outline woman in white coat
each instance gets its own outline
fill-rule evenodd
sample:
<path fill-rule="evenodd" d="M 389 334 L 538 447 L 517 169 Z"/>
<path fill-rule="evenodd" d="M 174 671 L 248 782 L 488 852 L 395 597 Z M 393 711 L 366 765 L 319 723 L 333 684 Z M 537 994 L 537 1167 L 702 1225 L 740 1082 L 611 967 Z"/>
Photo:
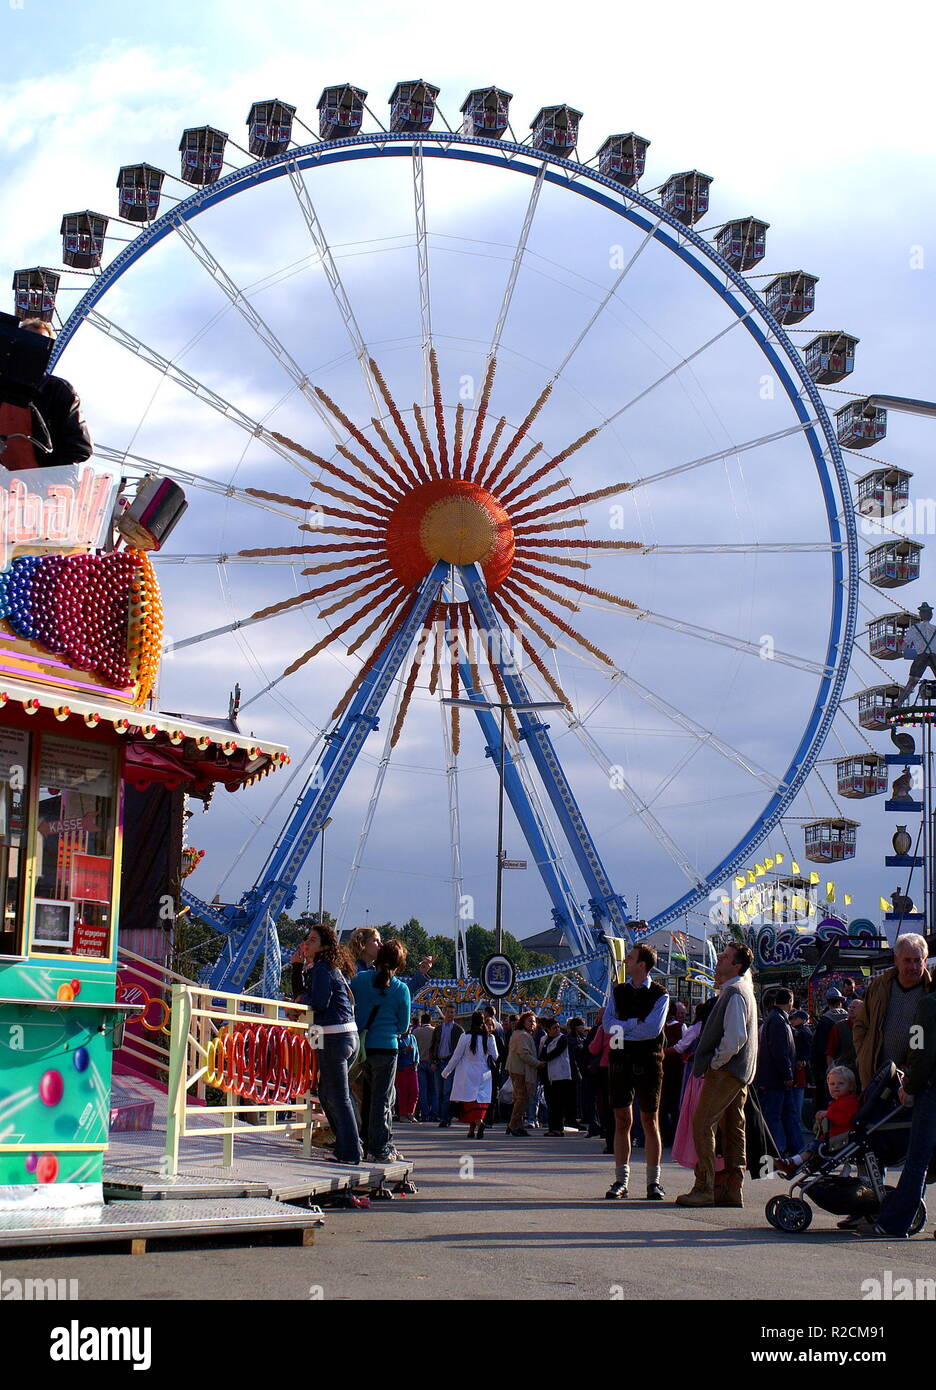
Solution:
<path fill-rule="evenodd" d="M 459 1117 L 468 1124 L 467 1138 L 484 1137 L 484 1118 L 492 1097 L 492 1067 L 497 1065 L 498 1054 L 495 1039 L 487 1028 L 482 1014 L 478 1010 L 472 1014 L 469 1029 L 459 1038 L 454 1052 L 442 1073 L 443 1078 L 455 1072 L 451 1094 L 451 1102 Z"/>

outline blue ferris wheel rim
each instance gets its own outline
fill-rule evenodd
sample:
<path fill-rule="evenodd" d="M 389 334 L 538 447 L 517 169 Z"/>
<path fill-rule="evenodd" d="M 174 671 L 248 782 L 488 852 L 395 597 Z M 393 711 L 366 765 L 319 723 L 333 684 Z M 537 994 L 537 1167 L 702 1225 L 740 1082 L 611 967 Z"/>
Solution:
<path fill-rule="evenodd" d="M 383 131 L 298 147 L 232 172 L 212 185 L 202 187 L 150 224 L 112 260 L 71 312 L 58 335 L 50 361 L 51 370 L 92 308 L 133 264 L 182 223 L 237 194 L 285 175 L 292 169 L 305 170 L 361 158 L 406 156 L 418 146 L 424 156 L 475 162 L 536 177 L 545 163 L 544 180 L 589 199 L 652 235 L 699 275 L 741 321 L 773 368 L 801 424 L 817 469 L 832 545 L 832 555 L 833 595 L 825 668 L 807 725 L 777 791 L 745 834 L 704 879 L 648 921 L 654 930 L 680 919 L 734 874 L 774 829 L 801 790 L 818 757 L 840 703 L 849 668 L 857 624 L 859 548 L 849 480 L 835 432 L 817 388 L 789 336 L 746 281 L 699 235 L 634 188 L 626 188 L 585 165 L 508 141 L 443 132 L 401 133 Z M 807 401 L 815 413 L 815 423 L 810 423 Z"/>

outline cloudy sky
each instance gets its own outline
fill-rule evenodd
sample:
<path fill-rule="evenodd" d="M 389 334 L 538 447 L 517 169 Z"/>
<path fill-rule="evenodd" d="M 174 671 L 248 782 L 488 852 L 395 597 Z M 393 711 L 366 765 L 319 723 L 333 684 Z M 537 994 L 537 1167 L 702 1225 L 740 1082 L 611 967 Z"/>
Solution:
<path fill-rule="evenodd" d="M 731 27 L 693 9 L 682 16 L 595 6 L 574 26 L 565 7 L 503 10 L 484 26 L 465 8 L 354 6 L 352 27 L 332 7 L 280 4 L 278 29 L 246 3 L 141 6 L 26 0 L 0 10 L 5 66 L 0 144 L 0 260 L 7 268 L 60 263 L 59 218 L 82 207 L 115 214 L 117 168 L 144 160 L 175 174 L 182 128 L 210 123 L 246 143 L 245 117 L 253 100 L 282 96 L 312 128 L 324 85 L 352 80 L 383 121 L 394 82 L 420 74 L 441 87 L 440 106 L 453 126 L 468 89 L 494 82 L 514 93 L 510 118 L 519 139 L 542 104 L 565 101 L 584 112 L 579 153 L 589 159 L 608 133 L 635 129 L 651 141 L 644 192 L 678 170 L 697 168 L 715 177 L 703 230 L 750 212 L 770 223 L 767 256 L 752 274 L 803 268 L 821 277 L 809 330 L 844 328 L 861 339 L 849 390 L 932 397 L 934 147 L 919 6 L 886 30 L 872 8 L 792 5 Z M 554 722 L 557 747 L 616 887 L 645 916 L 667 907 L 688 885 L 673 856 L 707 874 L 744 835 L 767 800 L 766 787 L 663 713 L 648 691 L 776 776 L 786 769 L 816 697 L 815 675 L 590 606 L 564 616 L 611 656 L 629 680 L 613 682 L 565 645 L 549 658 L 592 742 Z M 318 418 L 175 235 L 144 257 L 99 304 L 101 312 L 246 413 L 324 453 L 333 447 Z M 660 614 L 817 662 L 824 654 L 832 595 L 828 555 L 613 555 L 591 552 L 588 582 Z M 536 428 L 547 457 L 628 402 L 731 322 L 722 302 L 665 249 L 651 245 L 569 364 Z M 636 228 L 571 192 L 545 187 L 503 335 L 493 411 L 518 424 L 641 241 Z M 309 376 L 364 426 L 370 405 L 294 196 L 285 177 L 200 215 L 191 225 Z M 667 545 L 822 541 L 828 536 L 814 464 L 797 436 L 636 491 L 585 510 L 589 535 Z M 404 407 L 418 397 L 420 324 L 411 176 L 407 160 L 390 159 L 311 170 L 305 179 L 363 333 Z M 315 496 L 302 473 L 88 325 L 67 348 L 60 370 L 77 385 L 96 441 L 237 485 Z M 568 464 L 573 493 L 634 479 L 790 426 L 791 406 L 763 385 L 768 366 L 740 328 L 653 391 Z M 479 379 L 530 194 L 530 178 L 432 158 L 425 168 L 433 326 L 449 408 L 467 378 Z M 422 686 L 394 751 L 346 909 L 346 924 L 418 916 L 431 930 L 452 930 L 453 900 L 446 766 L 439 707 Z M 236 680 L 248 700 L 328 630 L 316 603 L 237 634 L 188 646 L 164 663 L 162 707 L 219 715 Z M 192 841 L 209 852 L 192 886 L 233 899 L 251 884 L 300 787 L 280 774 L 253 791 L 225 796 L 192 822 Z M 162 566 L 169 634 L 177 641 L 229 623 L 305 588 L 297 568 L 192 563 Z M 300 763 L 358 666 L 338 643 L 245 710 L 242 726 L 287 744 Z M 835 803 L 833 767 L 822 766 L 770 849 L 801 851 L 801 818 L 844 811 L 862 822 L 859 859 L 834 877 L 855 898 L 849 914 L 876 917 L 878 896 L 896 886 L 882 862 L 895 822 L 877 802 Z M 491 923 L 496 787 L 478 730 L 465 727 L 459 764 L 462 888 L 482 922 Z M 193 558 L 298 542 L 294 520 L 193 489 L 190 510 L 166 550 Z M 326 845 L 326 900 L 337 911 L 357 854 L 383 748 L 386 721 L 372 737 L 335 810 Z M 915 498 L 932 495 L 933 423 L 893 414 L 878 456 L 913 470 Z M 548 899 L 532 866 L 507 877 L 504 925 L 523 936 L 548 925 Z M 890 597 L 863 584 L 859 644 L 868 615 L 933 598 L 926 550 L 921 582 Z M 610 763 L 668 834 L 667 851 L 606 772 Z M 822 757 L 868 745 L 841 716 Z M 857 653 L 849 692 L 890 677 Z M 507 816 L 507 855 L 530 858 L 515 822 Z M 59 293 L 64 315 L 80 298 L 74 276 Z M 163 210 L 186 191 L 168 178 Z M 846 455 L 856 476 L 869 465 Z"/>

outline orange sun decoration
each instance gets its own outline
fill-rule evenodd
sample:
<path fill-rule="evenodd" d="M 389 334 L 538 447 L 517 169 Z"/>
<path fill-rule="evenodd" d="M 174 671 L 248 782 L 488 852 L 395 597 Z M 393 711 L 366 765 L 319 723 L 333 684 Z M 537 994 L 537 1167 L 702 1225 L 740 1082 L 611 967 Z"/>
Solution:
<path fill-rule="evenodd" d="M 561 500 L 554 495 L 569 487 L 570 478 L 556 475 L 566 460 L 600 432 L 591 428 L 556 455 L 542 460 L 540 443 L 519 450 L 551 393 L 551 382 L 543 389 L 519 427 L 510 432 L 503 416 L 486 430 L 497 359 L 490 358 L 468 439 L 463 404 L 456 408 L 451 442 L 447 436 L 436 352 L 429 355 L 433 400 L 431 413 L 413 404 L 416 441 L 374 360 L 368 364 L 388 414 L 370 422 L 382 448 L 376 447 L 323 390 L 315 388 L 320 401 L 347 432 L 349 442 L 336 449 L 351 471 L 279 433 L 276 441 L 319 467 L 329 480 L 314 484 L 326 500 L 308 501 L 249 487 L 251 495 L 320 514 L 325 524 L 299 526 L 322 540 L 317 544 L 241 551 L 242 556 L 303 555 L 326 557 L 302 570 L 305 576 L 330 576 L 321 583 L 250 616 L 258 620 L 310 602 L 328 600 L 318 613 L 325 619 L 342 612 L 338 625 L 285 669 L 289 676 L 338 638 L 348 636 L 351 655 L 375 639 L 361 668 L 331 716 L 337 720 L 404 621 L 420 584 L 438 561 L 481 567 L 491 602 L 501 622 L 555 695 L 572 706 L 542 657 L 565 637 L 611 667 L 614 662 L 555 611 L 578 612 L 582 595 L 634 610 L 637 605 L 561 572 L 590 569 L 580 553 L 595 549 L 635 550 L 640 543 L 555 534 L 584 529 L 585 520 L 567 514 L 592 501 L 628 490 L 626 482 Z M 488 676 L 501 699 L 506 699 L 502 676 L 485 643 L 471 645 L 473 618 L 468 603 L 439 601 L 429 609 L 407 677 L 391 740 L 398 740 L 424 658 L 431 652 L 429 690 L 439 687 L 443 643 L 455 633 L 463 640 L 474 688 L 484 690 L 475 655 L 484 651 Z M 458 710 L 452 709 L 453 752 L 459 752 Z M 450 665 L 451 694 L 458 695 L 459 666 Z"/>

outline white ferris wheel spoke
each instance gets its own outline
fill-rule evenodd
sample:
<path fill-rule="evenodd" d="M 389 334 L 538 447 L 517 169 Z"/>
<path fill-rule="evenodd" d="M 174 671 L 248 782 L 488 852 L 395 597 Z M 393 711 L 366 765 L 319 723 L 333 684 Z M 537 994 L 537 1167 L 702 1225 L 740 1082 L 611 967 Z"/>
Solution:
<path fill-rule="evenodd" d="M 324 737 L 324 730 L 319 730 L 303 756 L 294 766 L 263 817 L 256 820 L 253 829 L 244 842 L 224 875 L 216 887 L 218 897 L 234 871 L 239 868 L 244 857 L 260 833 L 266 829 L 276 810 L 295 781 L 301 774 Z"/>
<path fill-rule="evenodd" d="M 423 406 L 428 407 L 431 396 L 431 379 L 430 356 L 433 347 L 431 308 L 429 254 L 426 216 L 424 168 L 422 143 L 418 140 L 413 146 L 412 167 L 420 312 L 421 334 L 421 347 L 423 358 Z"/>
<path fill-rule="evenodd" d="M 654 554 L 666 555 L 751 554 L 776 554 L 837 553 L 847 550 L 847 542 L 752 542 L 748 543 L 720 543 L 697 545 L 683 545 L 649 544 L 621 552 L 622 555 L 639 556 Z"/>
<path fill-rule="evenodd" d="M 598 743 L 593 734 L 580 723 L 567 710 L 561 712 L 570 730 L 605 774 L 608 779 L 609 790 L 620 792 L 651 835 L 658 841 L 674 864 L 693 886 L 701 886 L 704 880 L 687 855 L 663 826 L 651 810 L 649 804 L 642 799 L 626 778 L 620 765 L 614 764 Z"/>
<path fill-rule="evenodd" d="M 695 360 L 756 312 L 757 307 L 753 306 L 742 315 L 736 317 L 724 328 L 707 340 L 690 354 L 682 359 L 665 373 L 610 415 L 602 422 L 601 429 L 619 419 L 622 415 Z"/>
<path fill-rule="evenodd" d="M 343 443 L 343 437 L 331 416 L 323 407 L 308 377 L 242 291 L 235 283 L 185 219 L 180 217 L 172 219 L 175 229 L 183 242 L 222 290 L 230 302 L 283 369 L 311 406 L 336 443 Z M 330 252 L 326 244 L 324 250 L 330 259 Z"/>
<path fill-rule="evenodd" d="M 458 760 L 452 746 L 449 708 L 439 701 L 445 762 L 448 802 L 452 874 L 454 939 L 456 944 L 456 977 L 463 975 L 464 925 L 462 914 L 463 881 L 461 855 L 460 813 L 458 775 Z"/>
<path fill-rule="evenodd" d="M 621 617 L 648 622 L 672 631 L 727 647 L 762 660 L 768 660 L 816 675 L 825 677 L 834 674 L 833 667 L 774 648 L 769 657 L 765 656 L 761 644 L 646 610 L 618 608 L 584 597 L 579 601 L 582 605 Z"/>
<path fill-rule="evenodd" d="M 760 782 L 775 795 L 785 787 L 781 778 L 765 769 L 739 750 L 649 688 L 643 685 L 623 670 L 616 668 L 610 675 L 609 688 L 578 721 L 586 726 L 592 715 L 608 696 L 617 684 L 623 685 L 649 706 L 689 734 L 701 745 L 710 747 L 729 762 Z M 580 659 L 607 675 L 609 668 L 585 651 Z"/>
<path fill-rule="evenodd" d="M 246 490 L 188 470 L 95 443 L 94 458 L 157 476 L 167 477 L 198 490 L 234 499 L 259 510 L 285 517 L 291 521 L 295 521 L 295 513 L 251 495 Z M 153 558 L 162 558 L 158 552 Z"/>
<path fill-rule="evenodd" d="M 539 169 L 532 187 L 525 216 L 512 258 L 511 267 L 491 341 L 488 349 L 487 362 L 497 355 L 528 242 L 542 188 L 548 163 L 544 160 Z"/>
<path fill-rule="evenodd" d="M 370 355 L 339 272 L 330 246 L 311 198 L 304 178 L 297 164 L 293 160 L 287 167 L 287 173 L 340 316 L 352 345 L 363 379 L 378 418 L 383 416 L 385 407 L 376 386 L 369 363 Z M 338 443 L 343 441 L 335 433 L 333 421 L 329 426 Z"/>
<path fill-rule="evenodd" d="M 739 444 L 735 444 L 728 447 L 633 481 L 621 490 L 632 491 L 677 476 L 693 469 L 749 451 L 805 431 L 819 423 L 815 418 L 807 421 Z"/>
<path fill-rule="evenodd" d="M 206 385 L 94 309 L 88 312 L 86 321 L 188 392 L 257 439 L 289 463 L 307 478 L 314 481 L 315 474 L 303 465 L 297 456 L 279 443 L 267 429 Z"/>
<path fill-rule="evenodd" d="M 349 870 L 336 920 L 336 931 L 340 934 L 346 917 L 357 876 L 364 856 L 367 842 L 379 801 L 393 749 L 392 740 L 398 714 L 406 684 L 405 678 L 399 676 L 396 681 L 393 702 L 387 723 L 382 753 L 377 765 L 371 796 L 359 836 L 354 858 Z"/>
<path fill-rule="evenodd" d="M 151 553 L 151 558 L 155 563 L 180 565 L 201 564 L 217 566 L 232 564 L 273 565 L 299 567 L 307 563 L 306 557 L 276 556 L 250 556 L 237 553 L 201 554 L 165 553 L 160 551 Z"/>
<path fill-rule="evenodd" d="M 646 247 L 653 239 L 662 221 L 662 215 L 645 235 L 637 248 L 612 285 L 594 311 L 592 315 L 552 375 L 553 382 L 558 380 L 604 311 L 616 296 L 623 282 Z"/>

